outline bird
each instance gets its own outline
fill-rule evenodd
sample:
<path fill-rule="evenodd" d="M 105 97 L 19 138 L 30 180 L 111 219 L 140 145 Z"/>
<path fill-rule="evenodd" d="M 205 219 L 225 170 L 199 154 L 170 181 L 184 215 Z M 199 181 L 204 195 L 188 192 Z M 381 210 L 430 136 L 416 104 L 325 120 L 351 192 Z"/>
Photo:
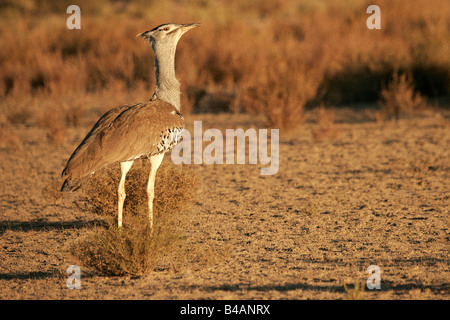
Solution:
<path fill-rule="evenodd" d="M 120 164 L 121 176 L 118 187 L 118 215 L 117 224 L 120 229 L 123 223 L 123 205 L 126 197 L 125 188 L 125 182 L 126 176 L 134 161 L 140 158 L 148 158 L 150 163 L 150 169 L 147 187 L 149 226 L 153 228 L 153 210 L 154 190 L 156 173 L 164 157 L 165 153 L 169 151 L 181 140 L 184 127 L 184 119 L 181 113 L 180 93 L 180 84 L 175 75 L 175 53 L 178 42 L 183 34 L 201 24 L 197 23 L 182 24 L 166 23 L 135 36 L 149 42 L 154 52 L 154 63 L 156 86 L 154 93 L 149 100 L 141 103 L 122 105 L 107 111 L 95 124 L 69 158 L 62 172 L 63 183 L 60 191 L 76 191 L 97 171 L 115 162 Z"/>

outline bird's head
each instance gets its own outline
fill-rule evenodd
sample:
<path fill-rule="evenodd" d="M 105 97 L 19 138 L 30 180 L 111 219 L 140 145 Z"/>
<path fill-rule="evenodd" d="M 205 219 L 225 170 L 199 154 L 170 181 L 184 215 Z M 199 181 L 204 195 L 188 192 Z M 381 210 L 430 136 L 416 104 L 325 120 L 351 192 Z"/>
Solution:
<path fill-rule="evenodd" d="M 183 34 L 192 29 L 200 25 L 199 23 L 179 24 L 169 23 L 158 26 L 151 30 L 139 34 L 135 37 L 140 37 L 150 42 L 154 50 L 160 46 L 168 47 L 172 46 L 176 46 L 179 40 Z"/>

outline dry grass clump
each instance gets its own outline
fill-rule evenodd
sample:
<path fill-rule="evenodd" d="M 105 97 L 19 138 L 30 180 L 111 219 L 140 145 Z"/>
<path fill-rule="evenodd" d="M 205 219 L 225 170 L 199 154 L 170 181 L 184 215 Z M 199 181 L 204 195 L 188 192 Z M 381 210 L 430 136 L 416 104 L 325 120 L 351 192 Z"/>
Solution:
<path fill-rule="evenodd" d="M 304 108 L 306 103 L 315 96 L 317 82 L 314 84 L 304 76 L 304 73 L 293 73 L 274 66 L 265 69 L 267 73 L 261 74 L 261 78 L 256 81 L 250 81 L 245 85 L 246 89 L 242 95 L 241 99 L 246 111 L 258 114 L 262 113 L 266 115 L 267 126 L 285 131 L 293 130 L 303 123 L 304 119 Z M 292 91 L 295 86 L 296 90 Z"/>
<path fill-rule="evenodd" d="M 90 267 L 103 274 L 116 276 L 125 275 L 139 275 L 148 273 L 156 268 L 161 269 L 171 268 L 177 270 L 183 263 L 185 259 L 185 231 L 188 220 L 189 208 L 194 198 L 196 180 L 191 171 L 185 167 L 181 168 L 163 163 L 158 172 L 155 185 L 154 218 L 153 231 L 149 228 L 148 219 L 146 185 L 148 177 L 148 160 L 144 163 L 136 161 L 136 168 L 132 169 L 127 176 L 126 185 L 126 200 L 124 206 L 124 225 L 122 229 L 117 228 L 117 184 L 119 177 L 119 170 L 109 167 L 103 170 L 90 179 L 84 189 L 92 203 L 89 209 L 96 213 L 107 215 L 106 226 L 99 226 L 74 245 L 71 252 L 83 265 Z"/>
<path fill-rule="evenodd" d="M 379 100 L 380 111 L 377 116 L 379 120 L 381 120 L 392 117 L 398 118 L 403 115 L 409 116 L 414 115 L 428 107 L 428 105 L 425 98 L 414 90 L 414 83 L 411 76 L 404 74 L 399 75 L 397 72 L 393 74 L 393 78 L 386 88 L 381 91 L 381 100 Z"/>
<path fill-rule="evenodd" d="M 183 245 L 185 238 L 183 231 L 183 222 L 170 215 L 156 216 L 153 230 L 150 229 L 147 216 L 144 214 L 127 217 L 128 223 L 119 230 L 116 219 L 108 218 L 105 226 L 97 226 L 88 234 L 76 242 L 71 248 L 71 252 L 80 262 L 84 266 L 92 268 L 103 275 L 112 276 L 136 276 L 146 274 L 157 268 L 162 269 L 178 269 L 184 261 Z"/>
<path fill-rule="evenodd" d="M 345 283 L 344 286 L 344 290 L 346 291 L 347 295 L 346 300 L 364 300 L 365 285 L 361 282 L 357 281 L 355 281 L 353 285 L 353 288 L 348 287 Z"/>
<path fill-rule="evenodd" d="M 182 167 L 176 166 L 165 160 L 158 170 L 155 183 L 155 191 L 154 208 L 156 216 L 159 212 L 167 214 L 172 214 L 184 210 L 188 210 L 194 196 L 196 181 L 195 175 L 189 167 Z M 112 165 L 94 174 L 86 183 L 83 187 L 83 191 L 89 199 L 91 199 L 88 209 L 94 213 L 102 215 L 109 215 L 116 218 L 117 212 L 117 189 L 120 178 L 120 169 L 118 165 Z M 146 190 L 147 186 L 149 170 L 149 163 L 145 160 L 137 160 L 133 165 L 126 178 L 125 188 L 126 196 L 124 204 L 124 224 L 128 216 L 141 214 L 147 211 L 147 194 Z M 143 215 L 147 216 L 147 212 Z"/>

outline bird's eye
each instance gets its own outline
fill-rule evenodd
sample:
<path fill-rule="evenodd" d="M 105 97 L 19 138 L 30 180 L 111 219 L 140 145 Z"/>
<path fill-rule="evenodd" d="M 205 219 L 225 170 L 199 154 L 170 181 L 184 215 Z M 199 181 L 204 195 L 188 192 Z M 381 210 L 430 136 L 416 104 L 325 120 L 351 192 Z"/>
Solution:
<path fill-rule="evenodd" d="M 164 31 L 167 31 L 171 28 L 168 27 L 163 28 Z"/>

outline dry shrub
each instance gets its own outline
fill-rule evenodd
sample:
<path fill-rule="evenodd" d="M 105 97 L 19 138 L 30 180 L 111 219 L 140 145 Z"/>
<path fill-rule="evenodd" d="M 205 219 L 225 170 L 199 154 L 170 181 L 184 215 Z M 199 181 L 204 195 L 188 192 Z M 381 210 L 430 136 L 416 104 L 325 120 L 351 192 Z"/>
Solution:
<path fill-rule="evenodd" d="M 241 98 L 241 102 L 246 110 L 252 113 L 259 114 L 261 113 L 266 115 L 266 125 L 272 128 L 277 128 L 283 131 L 289 131 L 296 128 L 304 122 L 304 115 L 303 110 L 308 97 L 297 91 L 297 94 L 292 94 L 289 89 L 293 87 L 293 83 L 289 83 L 291 80 L 299 85 L 298 77 L 283 74 L 278 80 L 274 77 L 268 78 L 248 84 L 247 88 Z"/>
<path fill-rule="evenodd" d="M 117 228 L 117 189 L 120 169 L 109 167 L 99 172 L 87 182 L 84 191 L 91 200 L 92 204 L 89 209 L 96 213 L 107 215 L 106 226 L 98 226 L 94 231 L 75 243 L 71 251 L 74 256 L 84 265 L 92 268 L 105 275 L 140 275 L 148 273 L 155 269 L 178 269 L 186 259 L 185 236 L 185 231 L 188 220 L 189 209 L 194 197 L 196 178 L 187 167 L 177 167 L 171 164 L 163 163 L 158 171 L 155 185 L 154 218 L 153 231 L 149 228 L 148 219 L 146 185 L 149 172 L 147 162 L 136 161 L 136 166 L 128 173 L 126 181 L 126 198 L 124 206 L 124 225 L 121 229 Z"/>
<path fill-rule="evenodd" d="M 346 300 L 362 300 L 366 299 L 364 298 L 365 286 L 363 282 L 355 281 L 353 285 L 353 288 L 349 288 L 345 283 L 344 285 L 344 289 L 347 294 Z"/>
<path fill-rule="evenodd" d="M 152 271 L 155 267 L 164 268 L 177 267 L 183 260 L 182 243 L 184 238 L 180 228 L 172 225 L 173 221 L 167 220 L 157 216 L 153 232 L 149 227 L 148 218 L 144 215 L 136 215 L 128 218 L 128 224 L 119 229 L 116 220 L 111 218 L 107 219 L 106 227 L 98 226 L 90 233 L 76 242 L 71 248 L 71 253 L 79 260 L 80 264 L 93 269 L 104 275 L 111 276 L 136 276 L 146 274 Z"/>
<path fill-rule="evenodd" d="M 253 70 L 248 71 L 243 79 L 240 99 L 245 111 L 258 114 L 265 114 L 268 127 L 277 128 L 283 131 L 289 131 L 297 128 L 304 120 L 304 106 L 315 97 L 322 78 L 322 69 L 321 58 L 315 46 L 306 46 L 304 42 L 294 40 L 289 43 L 284 43 L 283 49 L 267 53 L 267 55 L 253 60 Z M 303 52 L 302 59 L 299 59 L 297 52 Z"/>
<path fill-rule="evenodd" d="M 172 164 L 165 160 L 161 165 L 157 172 L 155 186 L 154 210 L 156 215 L 160 212 L 164 212 L 170 214 L 184 210 L 188 210 L 191 203 L 194 197 L 194 191 L 196 183 L 196 179 L 192 171 L 189 167 L 179 167 Z M 102 215 L 110 215 L 116 218 L 117 212 L 117 190 L 120 177 L 120 169 L 118 165 L 112 165 L 100 171 L 90 178 L 83 187 L 83 191 L 91 201 L 90 207 L 87 209 L 94 213 Z M 147 211 L 147 193 L 146 191 L 150 166 L 148 161 L 144 160 L 137 160 L 127 175 L 125 185 L 126 196 L 124 204 L 124 224 L 128 215 L 142 215 L 142 213 Z"/>
<path fill-rule="evenodd" d="M 317 114 L 317 118 L 316 125 L 311 130 L 314 141 L 323 141 L 327 140 L 334 139 L 339 135 L 340 131 L 339 126 L 335 124 L 335 114 L 334 110 L 327 109 L 322 105 L 318 107 Z"/>
<path fill-rule="evenodd" d="M 381 91 L 381 100 L 378 101 L 381 110 L 377 115 L 377 120 L 383 120 L 387 118 L 394 117 L 397 119 L 404 114 L 408 116 L 415 115 L 428 107 L 426 100 L 423 96 L 414 91 L 414 83 L 410 75 L 404 74 L 399 75 L 398 72 L 395 72 L 391 81 L 386 88 Z"/>

